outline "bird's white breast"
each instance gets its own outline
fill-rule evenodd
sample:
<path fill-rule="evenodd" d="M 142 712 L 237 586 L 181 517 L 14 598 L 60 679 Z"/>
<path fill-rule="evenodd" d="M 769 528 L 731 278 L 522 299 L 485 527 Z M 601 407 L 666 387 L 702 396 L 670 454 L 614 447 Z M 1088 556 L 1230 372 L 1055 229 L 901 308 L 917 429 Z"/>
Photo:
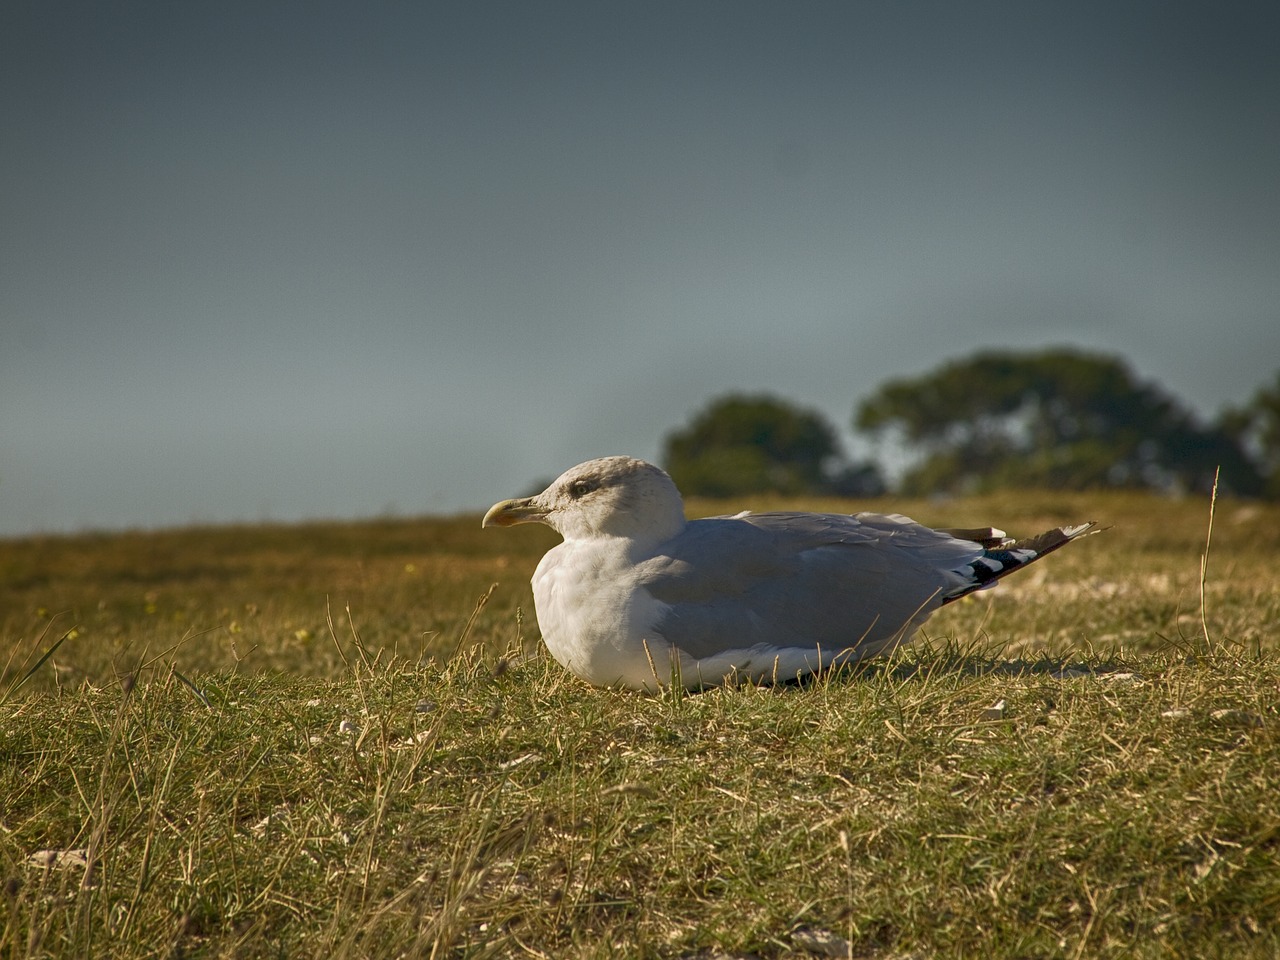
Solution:
<path fill-rule="evenodd" d="M 549 551 L 538 565 L 532 579 L 537 618 L 544 642 L 555 659 L 580 678 L 601 686 L 623 685 L 638 688 L 655 688 L 655 672 L 670 671 L 667 644 L 652 629 L 666 608 L 636 582 L 636 563 L 631 542 L 613 537 L 566 541 Z M 665 683 L 667 675 L 658 678 Z"/>

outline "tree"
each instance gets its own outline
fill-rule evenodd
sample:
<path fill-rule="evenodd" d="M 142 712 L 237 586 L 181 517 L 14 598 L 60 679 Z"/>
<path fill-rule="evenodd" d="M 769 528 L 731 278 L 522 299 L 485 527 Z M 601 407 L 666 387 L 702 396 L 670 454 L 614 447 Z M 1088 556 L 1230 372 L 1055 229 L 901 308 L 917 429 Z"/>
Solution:
<path fill-rule="evenodd" d="M 683 492 L 719 498 L 768 491 L 790 494 L 830 492 L 855 493 L 875 493 L 884 490 L 877 471 L 866 466 L 852 467 L 843 463 L 835 432 L 819 412 L 802 409 L 769 395 L 730 394 L 712 401 L 689 425 L 668 435 L 664 444 L 664 466 Z"/>
<path fill-rule="evenodd" d="M 1225 429 L 1201 427 L 1186 409 L 1155 386 L 1139 382 L 1125 363 L 1114 357 L 1061 348 L 1035 353 L 993 351 L 950 362 L 925 376 L 889 381 L 855 410 L 854 428 L 871 436 L 897 435 L 920 459 L 904 478 L 904 491 L 917 494 L 1019 486 L 1077 489 L 1109 486 L 1134 488 L 1208 490 L 1220 464 L 1224 489 L 1247 495 L 1261 491 L 1261 477 L 1239 444 Z"/>
<path fill-rule="evenodd" d="M 1268 497 L 1280 499 L 1280 371 L 1276 372 L 1273 382 L 1258 389 L 1246 406 L 1226 411 L 1222 419 L 1222 428 L 1245 449 L 1265 479 L 1265 492 Z"/>

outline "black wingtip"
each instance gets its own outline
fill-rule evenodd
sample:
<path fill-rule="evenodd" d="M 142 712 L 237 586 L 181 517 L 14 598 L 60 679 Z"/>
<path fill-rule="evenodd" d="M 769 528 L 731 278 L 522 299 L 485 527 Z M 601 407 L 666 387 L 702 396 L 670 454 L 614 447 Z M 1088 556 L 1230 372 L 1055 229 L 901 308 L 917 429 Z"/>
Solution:
<path fill-rule="evenodd" d="M 973 581 L 960 588 L 943 600 L 943 604 L 959 599 L 975 591 L 992 586 L 999 580 L 1075 540 L 1108 529 L 1100 526 L 1097 521 L 1090 521 L 1079 525 L 1058 527 L 1028 539 L 1008 541 L 995 548 L 986 548 L 982 556 L 970 565 Z"/>

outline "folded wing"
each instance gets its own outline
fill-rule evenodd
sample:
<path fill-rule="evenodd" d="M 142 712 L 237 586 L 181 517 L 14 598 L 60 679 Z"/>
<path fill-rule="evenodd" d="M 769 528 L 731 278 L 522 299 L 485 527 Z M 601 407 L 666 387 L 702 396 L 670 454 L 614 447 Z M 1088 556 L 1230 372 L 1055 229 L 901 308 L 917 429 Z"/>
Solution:
<path fill-rule="evenodd" d="M 973 584 L 973 564 L 985 555 L 982 544 L 925 527 L 899 515 L 764 513 L 693 521 L 656 556 L 641 564 L 639 584 L 666 607 L 655 629 L 694 659 L 761 646 L 784 648 L 822 648 L 832 653 L 853 647 L 867 656 L 907 635 L 953 593 L 963 592 Z"/>

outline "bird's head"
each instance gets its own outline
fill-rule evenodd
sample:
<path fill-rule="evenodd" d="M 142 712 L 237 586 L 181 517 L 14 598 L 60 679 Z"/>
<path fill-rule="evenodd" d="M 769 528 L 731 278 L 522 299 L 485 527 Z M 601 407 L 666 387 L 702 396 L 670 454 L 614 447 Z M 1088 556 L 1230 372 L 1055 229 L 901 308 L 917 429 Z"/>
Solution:
<path fill-rule="evenodd" d="M 682 499 L 673 481 L 663 470 L 642 460 L 620 456 L 595 459 L 572 467 L 536 496 L 498 502 L 485 514 L 482 526 L 507 526 L 527 522 L 542 522 L 552 527 L 567 540 L 609 536 L 660 543 L 677 534 L 685 525 Z"/>

